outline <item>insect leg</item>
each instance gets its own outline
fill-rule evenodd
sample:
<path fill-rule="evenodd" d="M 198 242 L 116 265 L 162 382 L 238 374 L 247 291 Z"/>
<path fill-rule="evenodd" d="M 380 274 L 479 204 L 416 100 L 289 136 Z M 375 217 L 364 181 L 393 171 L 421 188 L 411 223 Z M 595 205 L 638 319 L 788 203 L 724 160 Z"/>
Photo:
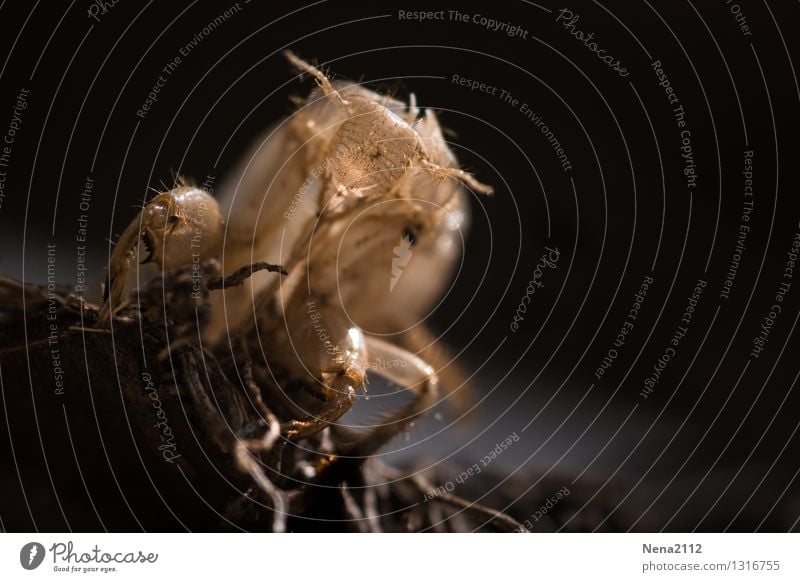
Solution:
<path fill-rule="evenodd" d="M 286 51 L 285 54 L 290 63 L 300 70 L 313 76 L 317 81 L 321 87 L 326 97 L 332 101 L 346 108 L 351 104 L 342 97 L 340 93 L 334 89 L 330 81 L 326 75 L 316 67 L 298 57 L 292 51 Z"/>
<path fill-rule="evenodd" d="M 288 421 L 282 425 L 281 432 L 287 439 L 297 440 L 311 436 L 321 431 L 340 418 L 353 404 L 355 400 L 355 382 L 345 374 L 340 374 L 328 385 L 323 385 L 318 394 L 325 402 L 322 410 L 303 419 Z"/>
<path fill-rule="evenodd" d="M 366 344 L 370 359 L 375 365 L 372 369 L 381 376 L 412 391 L 414 395 L 413 401 L 403 408 L 393 413 L 382 421 L 380 425 L 375 427 L 348 452 L 348 456 L 367 456 L 373 454 L 412 423 L 415 419 L 436 403 L 438 394 L 438 378 L 433 368 L 423 360 L 405 349 L 375 337 L 366 336 Z M 386 367 L 385 362 L 404 362 L 405 366 Z"/>
<path fill-rule="evenodd" d="M 115 313 L 125 307 L 128 302 L 126 295 L 126 282 L 128 274 L 136 262 L 139 240 L 141 236 L 142 211 L 134 220 L 130 223 L 117 242 L 110 259 L 104 290 L 104 302 L 98 317 L 98 326 L 107 327 L 110 319 Z"/>
<path fill-rule="evenodd" d="M 435 368 L 440 381 L 439 386 L 442 400 L 446 400 L 460 416 L 470 412 L 475 404 L 475 393 L 470 378 L 443 342 L 438 341 L 438 337 L 423 324 L 420 325 L 406 325 L 408 330 L 397 336 L 396 340 L 399 345 L 410 352 L 417 354 Z"/>
<path fill-rule="evenodd" d="M 458 168 L 447 167 L 436 164 L 427 160 L 421 160 L 422 165 L 436 177 L 443 178 L 455 178 L 473 190 L 480 193 L 490 195 L 493 191 L 492 187 L 482 183 L 477 180 L 469 173 Z"/>

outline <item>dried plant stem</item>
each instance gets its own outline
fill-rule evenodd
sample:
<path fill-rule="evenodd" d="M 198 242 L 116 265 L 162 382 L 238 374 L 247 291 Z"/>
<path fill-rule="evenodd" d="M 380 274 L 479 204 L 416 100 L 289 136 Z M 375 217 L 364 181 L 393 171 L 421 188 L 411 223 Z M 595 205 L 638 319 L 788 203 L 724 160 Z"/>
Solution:
<path fill-rule="evenodd" d="M 466 511 L 486 518 L 490 521 L 495 520 L 507 526 L 510 531 L 526 531 L 522 524 L 510 516 L 498 510 L 493 509 L 477 503 L 469 501 L 455 495 L 445 492 L 440 493 L 434 499 L 446 504 L 462 509 Z M 412 481 L 423 493 L 437 489 L 433 484 L 421 475 L 415 475 L 411 477 Z"/>
<path fill-rule="evenodd" d="M 265 262 L 256 262 L 249 265 L 243 266 L 227 276 L 214 277 L 208 280 L 206 287 L 209 290 L 224 289 L 241 285 L 246 279 L 256 272 L 264 270 L 271 272 L 276 272 L 285 275 L 289 275 L 282 266 L 272 264 Z"/>

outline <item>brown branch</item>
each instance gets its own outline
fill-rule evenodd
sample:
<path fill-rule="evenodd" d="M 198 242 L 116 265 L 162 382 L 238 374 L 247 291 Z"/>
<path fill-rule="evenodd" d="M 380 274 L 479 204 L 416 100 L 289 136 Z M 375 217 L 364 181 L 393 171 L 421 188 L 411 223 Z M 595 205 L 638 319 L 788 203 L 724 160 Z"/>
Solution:
<path fill-rule="evenodd" d="M 276 272 L 285 275 L 289 275 L 282 266 L 272 264 L 265 262 L 257 262 L 243 266 L 227 276 L 214 277 L 208 280 L 206 287 L 209 290 L 213 290 L 224 289 L 241 285 L 244 281 L 256 272 L 264 270 L 271 272 Z"/>
<path fill-rule="evenodd" d="M 489 521 L 495 520 L 509 527 L 511 531 L 527 531 L 525 527 L 519 522 L 504 512 L 487 507 L 478 503 L 472 502 L 447 492 L 443 492 L 436 495 L 433 500 L 437 500 L 443 503 L 453 506 L 482 517 L 489 518 Z M 422 493 L 436 489 L 434 485 L 421 475 L 415 475 L 411 477 L 412 482 L 417 486 Z"/>

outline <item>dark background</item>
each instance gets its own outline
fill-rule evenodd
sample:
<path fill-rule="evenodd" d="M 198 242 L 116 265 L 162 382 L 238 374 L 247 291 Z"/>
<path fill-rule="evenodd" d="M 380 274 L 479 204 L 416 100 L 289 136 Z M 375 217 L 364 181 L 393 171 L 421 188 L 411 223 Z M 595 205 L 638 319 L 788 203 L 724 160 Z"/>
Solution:
<path fill-rule="evenodd" d="M 522 438 L 491 466 L 503 477 L 587 488 L 586 502 L 612 491 L 616 497 L 603 515 L 625 514 L 621 528 L 640 527 L 688 530 L 800 529 L 798 339 L 794 333 L 800 302 L 800 281 L 793 282 L 761 357 L 749 359 L 752 342 L 772 304 L 800 217 L 796 169 L 799 92 L 795 68 L 797 3 L 740 2 L 752 34 L 745 37 L 724 1 L 570 2 L 579 30 L 594 32 L 597 44 L 622 61 L 631 75 L 622 79 L 555 21 L 560 4 L 501 1 L 458 10 L 522 26 L 528 38 L 511 37 L 472 22 L 400 20 L 398 10 L 440 9 L 434 4 L 318 2 L 314 4 L 239 2 L 241 9 L 201 41 L 170 76 L 145 120 L 136 114 L 164 66 L 231 2 L 121 2 L 92 19 L 87 14 L 91 3 L 5 3 L 0 9 L 0 133 L 6 132 L 20 88 L 31 90 L 14 144 L 0 214 L 0 264 L 7 275 L 38 283 L 46 282 L 46 244 L 57 244 L 57 281 L 70 284 L 76 280 L 75 240 L 81 191 L 88 176 L 95 180 L 88 223 L 90 296 L 98 293 L 111 240 L 136 215 L 136 207 L 176 174 L 220 181 L 261 131 L 294 109 L 289 97 L 306 94 L 311 84 L 299 82 L 280 52 L 288 48 L 344 78 L 358 79 L 404 99 L 413 90 L 422 106 L 437 110 L 463 166 L 496 188 L 493 197 L 473 200 L 473 224 L 462 269 L 434 322 L 478 385 L 480 402 L 469 422 L 447 411 L 413 431 L 414 446 L 398 445 L 398 462 L 425 457 L 454 477 L 514 431 Z M 649 64 L 659 59 L 686 111 L 699 185 L 689 194 L 683 173 L 680 136 L 665 94 Z M 743 151 L 754 150 L 754 208 L 745 247 L 729 300 L 719 296 L 736 244 L 743 198 Z M 498 98 L 451 83 L 454 74 L 504 88 L 540 115 L 566 150 L 573 170 L 564 172 L 545 136 L 518 109 Z M 643 382 L 672 337 L 698 278 L 708 282 L 688 332 L 651 396 L 641 398 Z M 646 274 L 655 278 L 634 328 L 611 369 L 597 382 L 593 374 L 610 347 Z M 547 272 L 517 333 L 508 328 L 545 245 L 561 250 L 558 268 Z"/>

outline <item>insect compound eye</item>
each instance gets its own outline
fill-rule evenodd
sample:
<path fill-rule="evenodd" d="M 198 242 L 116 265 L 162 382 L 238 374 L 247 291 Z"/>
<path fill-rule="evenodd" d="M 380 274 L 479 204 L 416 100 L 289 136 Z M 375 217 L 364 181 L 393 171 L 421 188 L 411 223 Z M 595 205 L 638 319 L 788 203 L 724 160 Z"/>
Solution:
<path fill-rule="evenodd" d="M 403 231 L 403 238 L 407 238 L 409 240 L 412 247 L 416 244 L 418 235 L 416 228 L 410 225 L 406 225 Z"/>

